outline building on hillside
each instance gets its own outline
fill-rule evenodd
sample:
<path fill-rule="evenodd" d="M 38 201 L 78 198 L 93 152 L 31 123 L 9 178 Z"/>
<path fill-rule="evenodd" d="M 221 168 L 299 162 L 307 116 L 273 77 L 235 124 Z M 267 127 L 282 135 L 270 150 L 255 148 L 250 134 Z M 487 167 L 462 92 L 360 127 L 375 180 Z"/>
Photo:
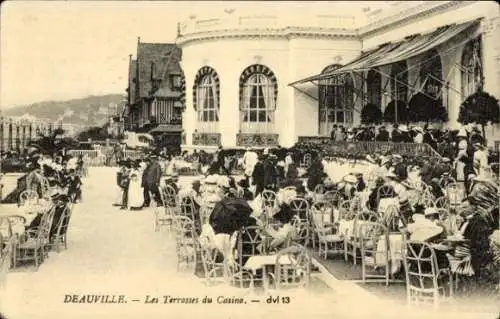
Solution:
<path fill-rule="evenodd" d="M 59 127 L 59 123 L 54 122 L 47 119 L 40 119 L 28 114 L 20 116 L 6 116 L 0 118 L 0 152 L 13 151 L 21 152 L 26 149 L 31 142 L 36 140 L 42 135 L 46 135 L 51 134 L 52 131 Z"/>
<path fill-rule="evenodd" d="M 305 11 L 303 7 L 293 7 L 274 12 L 266 6 L 266 12 L 240 12 L 236 10 L 224 10 L 220 15 L 206 18 L 193 16 L 179 24 L 179 33 L 176 43 L 183 51 L 182 66 L 186 79 L 186 107 L 183 113 L 183 125 L 186 135 L 186 149 L 222 145 L 226 147 L 279 145 L 291 146 L 302 136 L 329 136 L 334 125 L 359 125 L 362 108 L 368 103 L 376 104 L 383 111 L 392 102 L 398 110 L 398 104 L 410 104 L 412 98 L 418 93 L 441 103 L 447 110 L 449 126 L 456 127 L 459 107 L 465 98 L 480 88 L 500 98 L 500 17 L 498 3 L 485 1 L 388 1 L 377 9 L 363 8 L 349 13 L 341 4 L 330 3 L 331 9 L 315 10 L 312 4 Z"/>
<path fill-rule="evenodd" d="M 168 148 L 179 148 L 182 141 L 182 111 L 184 107 L 184 82 L 183 73 L 180 66 L 180 61 L 182 57 L 182 52 L 175 44 L 161 43 L 142 43 L 139 38 L 135 60 L 130 56 L 129 70 L 128 105 L 125 112 L 125 126 L 127 130 L 151 134 L 155 136 L 161 145 Z"/>

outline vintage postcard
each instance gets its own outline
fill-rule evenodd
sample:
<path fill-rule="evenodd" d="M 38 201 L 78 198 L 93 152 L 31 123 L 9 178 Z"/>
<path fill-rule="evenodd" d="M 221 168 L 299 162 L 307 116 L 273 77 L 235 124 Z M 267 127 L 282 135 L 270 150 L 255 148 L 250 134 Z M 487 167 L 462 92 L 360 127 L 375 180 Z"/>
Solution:
<path fill-rule="evenodd" d="M 495 1 L 3 1 L 0 25 L 0 319 L 208 318 L 500 318 L 499 150 L 500 146 L 500 7 Z"/>

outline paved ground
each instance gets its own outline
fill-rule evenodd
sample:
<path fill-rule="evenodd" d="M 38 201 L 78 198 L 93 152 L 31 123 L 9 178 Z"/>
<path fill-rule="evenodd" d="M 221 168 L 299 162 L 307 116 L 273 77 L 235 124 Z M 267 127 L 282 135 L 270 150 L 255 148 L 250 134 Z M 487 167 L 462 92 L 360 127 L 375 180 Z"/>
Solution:
<path fill-rule="evenodd" d="M 50 257 L 37 271 L 27 270 L 9 273 L 0 306 L 1 313 L 8 318 L 18 319 L 53 318 L 70 319 L 87 318 L 273 318 L 285 315 L 289 318 L 332 318 L 372 317 L 374 312 L 383 314 L 384 318 L 398 318 L 404 310 L 369 294 L 355 284 L 337 281 L 325 271 L 315 277 L 312 291 L 295 291 L 273 295 L 283 297 L 290 296 L 290 304 L 267 305 L 265 296 L 256 296 L 240 290 L 220 287 L 206 287 L 202 281 L 188 272 L 177 272 L 174 253 L 173 241 L 167 230 L 153 232 L 153 215 L 151 211 L 126 212 L 111 206 L 116 197 L 114 169 L 108 168 L 92 168 L 84 187 L 84 202 L 76 206 L 72 217 L 68 250 L 58 253 L 51 253 Z M 84 304 L 64 303 L 65 295 L 90 294 L 126 295 L 127 304 Z M 199 298 L 200 304 L 164 304 L 161 296 Z M 231 305 L 215 303 L 218 296 L 231 297 L 243 296 L 248 304 Z M 147 295 L 160 297 L 160 304 L 144 304 Z M 204 296 L 213 298 L 214 304 L 200 303 Z M 188 182 L 193 178 L 183 178 L 183 182 Z M 252 299 L 260 300 L 260 303 L 251 303 Z"/>

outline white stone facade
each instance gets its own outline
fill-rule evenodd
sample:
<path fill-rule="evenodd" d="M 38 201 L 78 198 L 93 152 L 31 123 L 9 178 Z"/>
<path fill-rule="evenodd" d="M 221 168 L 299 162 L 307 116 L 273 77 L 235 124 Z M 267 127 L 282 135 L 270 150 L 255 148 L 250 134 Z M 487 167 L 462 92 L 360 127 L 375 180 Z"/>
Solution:
<path fill-rule="evenodd" d="M 296 10 L 286 16 L 269 13 L 250 15 L 227 9 L 219 18 L 201 19 L 194 17 L 180 25 L 177 43 L 183 50 L 182 66 L 186 79 L 186 108 L 183 114 L 183 125 L 186 145 L 194 145 L 193 133 L 203 133 L 194 107 L 193 90 L 196 75 L 201 68 L 209 66 L 217 72 L 220 83 L 220 100 L 219 121 L 212 133 L 220 133 L 220 142 L 225 148 L 238 146 L 237 136 L 241 128 L 239 79 L 244 69 L 255 64 L 264 65 L 274 73 L 278 86 L 276 109 L 271 131 L 265 132 L 278 134 L 278 143 L 283 146 L 292 146 L 299 136 L 313 136 L 319 133 L 319 113 L 317 88 L 312 85 L 300 91 L 288 85 L 293 82 L 318 73 L 333 64 L 346 64 L 359 56 L 362 50 L 366 50 L 390 41 L 396 41 L 412 34 L 429 32 L 443 25 L 468 21 L 477 18 L 483 18 L 481 25 L 485 90 L 500 98 L 500 72 L 499 61 L 500 17 L 498 5 L 493 2 L 469 1 L 441 1 L 433 2 L 420 1 L 412 3 L 396 2 L 380 12 L 373 12 L 362 18 L 351 16 L 304 13 Z M 460 71 L 452 66 L 460 60 L 464 43 L 447 42 L 436 49 L 442 56 L 443 79 L 449 75 L 450 86 L 461 87 Z M 448 97 L 448 112 L 451 125 L 455 125 L 462 97 L 455 92 Z M 408 73 L 409 83 L 418 73 L 418 67 Z M 359 112 L 354 112 L 354 124 L 359 123 Z M 355 77 L 354 85 L 360 88 L 359 77 Z M 363 102 L 358 100 L 355 108 L 359 110 Z M 388 103 L 384 96 L 382 100 L 382 107 Z M 412 68 L 411 58 L 407 65 Z M 382 78 L 382 87 L 386 79 Z"/>

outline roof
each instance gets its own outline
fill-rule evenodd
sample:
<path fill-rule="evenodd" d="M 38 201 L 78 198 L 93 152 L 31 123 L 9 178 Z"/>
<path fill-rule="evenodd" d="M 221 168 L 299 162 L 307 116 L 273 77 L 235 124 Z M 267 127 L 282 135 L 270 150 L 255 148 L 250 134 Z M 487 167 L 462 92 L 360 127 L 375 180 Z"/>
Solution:
<path fill-rule="evenodd" d="M 129 67 L 129 86 L 128 86 L 130 98 L 130 102 L 132 102 L 136 100 L 136 85 L 137 65 L 137 61 L 135 60 L 130 60 Z"/>
<path fill-rule="evenodd" d="M 182 74 L 182 70 L 180 65 L 180 61 L 182 57 L 182 51 L 175 44 L 169 43 L 143 43 L 139 42 L 137 50 L 137 62 L 138 94 L 137 98 L 141 98 L 151 96 L 153 93 L 153 80 L 160 80 L 159 89 L 163 89 L 161 94 L 166 94 L 169 96 L 171 90 L 169 78 L 169 74 Z"/>

